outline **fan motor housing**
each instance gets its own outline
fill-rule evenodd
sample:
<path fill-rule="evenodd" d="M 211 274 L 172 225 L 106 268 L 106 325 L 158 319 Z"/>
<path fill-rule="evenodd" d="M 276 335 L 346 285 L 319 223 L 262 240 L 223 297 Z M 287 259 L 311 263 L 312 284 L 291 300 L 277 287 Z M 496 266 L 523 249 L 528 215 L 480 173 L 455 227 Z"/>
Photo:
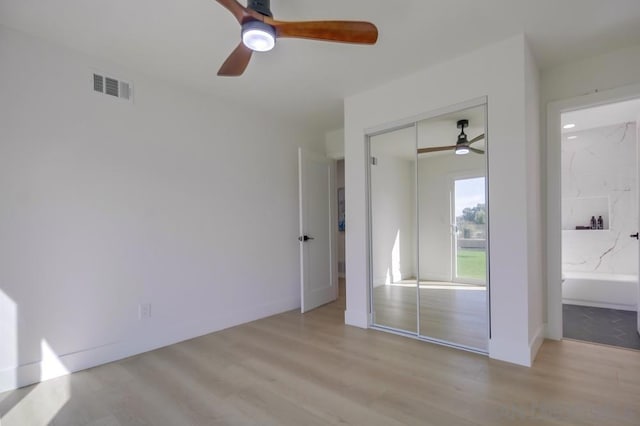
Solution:
<path fill-rule="evenodd" d="M 273 15 L 270 9 L 270 0 L 249 0 L 248 8 L 252 9 L 261 14 L 266 16 L 273 17 Z"/>
<path fill-rule="evenodd" d="M 458 137 L 457 144 L 459 145 L 461 144 L 466 145 L 467 141 L 467 136 L 464 131 L 465 127 L 468 127 L 468 120 L 464 119 L 457 121 L 457 128 L 461 129 L 461 133 Z"/>

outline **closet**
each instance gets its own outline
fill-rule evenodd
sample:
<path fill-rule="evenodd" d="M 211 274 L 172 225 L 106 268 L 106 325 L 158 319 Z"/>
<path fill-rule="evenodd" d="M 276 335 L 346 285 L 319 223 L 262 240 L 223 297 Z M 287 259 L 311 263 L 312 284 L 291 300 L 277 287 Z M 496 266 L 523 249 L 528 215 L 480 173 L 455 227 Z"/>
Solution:
<path fill-rule="evenodd" d="M 445 110 L 422 119 L 406 122 L 368 135 L 369 230 L 370 288 L 373 327 L 384 330 L 477 352 L 487 353 L 490 332 L 489 315 L 489 211 L 487 164 L 488 154 L 487 103 L 483 101 L 455 110 Z"/>

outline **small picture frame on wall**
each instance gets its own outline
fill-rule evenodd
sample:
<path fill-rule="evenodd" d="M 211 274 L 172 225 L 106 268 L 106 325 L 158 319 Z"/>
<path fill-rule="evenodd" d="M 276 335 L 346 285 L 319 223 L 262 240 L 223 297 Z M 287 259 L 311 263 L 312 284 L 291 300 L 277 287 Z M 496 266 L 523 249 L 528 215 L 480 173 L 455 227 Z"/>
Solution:
<path fill-rule="evenodd" d="M 344 187 L 340 187 L 342 188 L 338 188 L 338 228 L 339 232 L 345 232 L 345 194 Z"/>

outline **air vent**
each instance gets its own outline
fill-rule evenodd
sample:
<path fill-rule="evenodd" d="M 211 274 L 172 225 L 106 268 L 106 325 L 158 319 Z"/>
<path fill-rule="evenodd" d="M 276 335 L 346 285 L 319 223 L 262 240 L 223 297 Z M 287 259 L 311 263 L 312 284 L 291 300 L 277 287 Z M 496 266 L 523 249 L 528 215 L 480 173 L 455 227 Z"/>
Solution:
<path fill-rule="evenodd" d="M 113 79 L 106 76 L 105 80 L 106 84 L 105 89 L 105 93 L 112 96 L 118 97 L 119 95 L 119 89 L 118 80 Z"/>
<path fill-rule="evenodd" d="M 116 79 L 116 78 L 105 76 L 95 73 L 93 75 L 93 90 L 100 93 L 125 100 L 131 101 L 132 88 L 131 83 Z"/>
<path fill-rule="evenodd" d="M 104 79 L 101 75 L 93 74 L 93 78 L 94 90 L 95 91 L 102 93 L 104 92 Z"/>

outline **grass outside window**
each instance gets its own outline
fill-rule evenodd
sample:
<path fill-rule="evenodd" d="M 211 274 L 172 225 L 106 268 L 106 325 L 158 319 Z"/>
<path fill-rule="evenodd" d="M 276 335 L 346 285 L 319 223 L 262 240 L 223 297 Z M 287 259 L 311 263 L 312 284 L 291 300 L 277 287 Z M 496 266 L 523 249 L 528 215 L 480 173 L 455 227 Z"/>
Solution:
<path fill-rule="evenodd" d="M 457 253 L 457 276 L 460 278 L 466 278 L 483 281 L 483 283 L 486 279 L 486 251 L 482 249 L 459 249 Z"/>

